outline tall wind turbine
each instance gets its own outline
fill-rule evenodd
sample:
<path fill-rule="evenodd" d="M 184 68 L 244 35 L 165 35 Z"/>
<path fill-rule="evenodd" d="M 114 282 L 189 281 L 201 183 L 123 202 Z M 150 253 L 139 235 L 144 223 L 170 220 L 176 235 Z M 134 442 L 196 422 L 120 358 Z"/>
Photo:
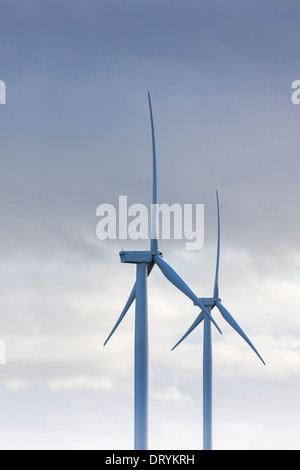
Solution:
<path fill-rule="evenodd" d="M 203 315 L 203 312 L 200 313 L 194 322 L 184 335 L 172 349 L 173 350 L 204 320 L 203 358 L 203 450 L 212 450 L 212 349 L 211 326 L 210 321 L 207 321 L 207 315 Z M 215 278 L 213 294 L 213 297 L 199 299 L 209 312 L 216 306 L 225 320 L 248 344 L 264 364 L 265 363 L 260 355 L 249 339 L 234 319 L 222 304 L 219 295 L 218 277 L 219 273 L 220 243 L 220 216 L 218 192 L 216 192 L 217 202 L 218 230 L 217 255 Z"/>
<path fill-rule="evenodd" d="M 152 220 L 151 229 L 150 251 L 120 251 L 121 263 L 132 263 L 136 264 L 136 281 L 123 310 L 115 325 L 104 344 L 106 344 L 124 317 L 134 300 L 136 300 L 135 311 L 135 335 L 134 358 L 134 448 L 137 450 L 147 450 L 148 432 L 148 325 L 147 302 L 147 278 L 156 264 L 168 280 L 188 297 L 192 300 L 194 304 L 200 308 L 203 316 L 213 323 L 221 334 L 221 331 L 212 317 L 209 310 L 174 270 L 162 258 L 162 253 L 158 251 L 158 245 L 156 229 L 157 185 L 156 151 L 153 119 L 150 95 L 148 91 L 148 97 L 150 114 L 152 138 L 153 170 Z"/>

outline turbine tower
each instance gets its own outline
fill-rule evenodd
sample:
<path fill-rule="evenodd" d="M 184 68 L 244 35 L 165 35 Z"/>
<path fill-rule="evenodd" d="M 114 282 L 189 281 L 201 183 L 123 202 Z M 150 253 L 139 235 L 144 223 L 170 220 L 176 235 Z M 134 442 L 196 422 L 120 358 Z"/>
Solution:
<path fill-rule="evenodd" d="M 132 263 L 136 264 L 136 281 L 123 310 L 115 325 L 104 344 L 104 347 L 124 317 L 135 299 L 135 334 L 134 357 L 134 450 L 147 450 L 148 444 L 148 323 L 147 300 L 147 278 L 156 264 L 167 279 L 176 287 L 192 300 L 194 304 L 200 308 L 203 316 L 213 323 L 221 334 L 221 331 L 212 317 L 209 310 L 174 270 L 162 258 L 162 254 L 158 249 L 158 244 L 156 230 L 157 185 L 156 151 L 153 119 L 151 101 L 149 91 L 148 96 L 150 114 L 152 138 L 153 180 L 152 211 L 151 236 L 150 247 L 150 251 L 121 251 L 120 254 L 121 263 Z"/>
<path fill-rule="evenodd" d="M 203 315 L 203 311 L 202 311 L 188 330 L 172 349 L 173 350 L 204 320 L 203 358 L 203 450 L 212 450 L 212 347 L 211 326 L 210 321 L 207 321 L 207 315 Z M 216 192 L 217 202 L 218 231 L 217 254 L 215 278 L 213 294 L 213 297 L 205 298 L 198 298 L 206 308 L 209 313 L 216 306 L 225 320 L 248 344 L 264 364 L 265 363 L 260 355 L 249 339 L 237 323 L 224 306 L 223 306 L 219 297 L 219 287 L 218 283 L 220 250 L 220 216 L 218 192 Z"/>

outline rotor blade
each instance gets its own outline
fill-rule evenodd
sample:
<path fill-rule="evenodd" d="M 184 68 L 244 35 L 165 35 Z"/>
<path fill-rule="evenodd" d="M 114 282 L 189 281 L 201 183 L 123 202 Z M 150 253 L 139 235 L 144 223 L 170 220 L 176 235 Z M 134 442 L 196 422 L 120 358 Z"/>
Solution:
<path fill-rule="evenodd" d="M 204 314 L 202 310 L 200 313 L 189 329 L 187 331 L 182 337 L 171 350 L 173 351 L 193 330 L 197 327 L 204 318 Z"/>
<path fill-rule="evenodd" d="M 155 253 L 158 249 L 157 237 L 156 228 L 156 220 L 157 198 L 157 177 L 156 154 L 156 149 L 155 140 L 154 127 L 151 100 L 149 90 L 148 92 L 148 96 L 150 115 L 151 123 L 152 143 L 153 165 L 153 191 L 152 200 L 151 223 L 151 251 Z"/>
<path fill-rule="evenodd" d="M 217 251 L 216 270 L 215 276 L 215 280 L 213 297 L 216 299 L 220 298 L 219 297 L 218 279 L 219 269 L 220 246 L 220 217 L 219 204 L 218 191 L 216 191 L 217 205 L 218 225 L 218 234 Z"/>
<path fill-rule="evenodd" d="M 257 355 L 264 365 L 265 363 L 264 361 L 256 349 L 243 331 L 234 319 L 223 305 L 218 301 L 217 300 L 216 305 L 220 312 L 223 317 L 234 330 L 243 338 Z"/>
<path fill-rule="evenodd" d="M 119 325 L 123 319 L 136 297 L 136 283 L 135 283 L 129 297 L 121 314 L 112 330 L 106 340 L 103 346 L 105 346 Z M 153 262 L 147 264 L 147 276 L 149 276 L 152 270 L 155 263 Z"/>
<path fill-rule="evenodd" d="M 134 284 L 134 286 L 132 290 L 124 308 L 121 314 L 112 330 L 104 343 L 104 347 L 105 346 L 117 328 L 126 314 L 132 304 L 135 299 L 136 295 L 136 284 Z"/>
<path fill-rule="evenodd" d="M 176 287 L 180 290 L 188 297 L 208 316 L 220 333 L 222 333 L 218 326 L 204 305 L 187 285 L 173 269 L 158 255 L 154 255 L 154 260 L 162 272 L 169 281 Z"/>

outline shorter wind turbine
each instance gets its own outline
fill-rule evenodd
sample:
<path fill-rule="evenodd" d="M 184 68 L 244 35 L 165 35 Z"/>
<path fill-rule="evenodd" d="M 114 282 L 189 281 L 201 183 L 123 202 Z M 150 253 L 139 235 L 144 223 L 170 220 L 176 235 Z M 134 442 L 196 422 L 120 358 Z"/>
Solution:
<path fill-rule="evenodd" d="M 104 347 L 124 317 L 134 300 L 136 301 L 135 324 L 134 397 L 134 446 L 135 450 L 147 450 L 148 412 L 148 332 L 147 291 L 147 278 L 156 264 L 168 280 L 188 297 L 192 300 L 194 304 L 200 308 L 204 316 L 209 318 L 214 324 L 221 334 L 221 331 L 212 317 L 208 309 L 204 306 L 202 302 L 174 270 L 162 258 L 162 253 L 158 251 L 158 244 L 156 230 L 156 215 L 153 216 L 157 203 L 157 185 L 156 152 L 153 120 L 150 94 L 148 93 L 152 135 L 153 171 L 153 175 L 152 223 L 150 251 L 120 251 L 121 263 L 132 263 L 137 265 L 136 272 L 136 282 L 131 292 L 123 310 L 120 316 L 104 344 Z"/>
<path fill-rule="evenodd" d="M 203 360 L 203 450 L 212 450 L 212 348 L 211 325 L 202 311 L 200 313 L 192 325 L 172 349 L 173 350 L 204 320 Z M 218 230 L 217 257 L 213 297 L 199 299 L 209 312 L 216 306 L 225 320 L 248 344 L 264 364 L 265 363 L 260 355 L 249 339 L 238 324 L 227 310 L 222 304 L 219 295 L 218 277 L 219 273 L 220 243 L 220 216 L 218 192 L 216 192 L 217 202 Z"/>

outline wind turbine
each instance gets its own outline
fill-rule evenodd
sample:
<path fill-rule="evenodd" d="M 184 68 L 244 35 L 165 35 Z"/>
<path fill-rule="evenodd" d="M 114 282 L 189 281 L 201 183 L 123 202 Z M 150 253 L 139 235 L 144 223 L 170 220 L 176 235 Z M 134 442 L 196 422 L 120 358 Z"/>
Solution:
<path fill-rule="evenodd" d="M 172 349 L 173 350 L 204 320 L 203 358 L 203 450 L 212 450 L 212 347 L 211 326 L 210 321 L 207 321 L 208 315 L 203 315 L 203 311 L 202 311 L 188 330 Z M 220 251 L 220 213 L 218 192 L 216 192 L 217 204 L 218 230 L 217 255 L 214 288 L 213 293 L 213 297 L 207 298 L 199 298 L 199 299 L 209 312 L 216 306 L 225 320 L 248 344 L 264 364 L 266 364 L 254 346 L 238 324 L 224 306 L 223 306 L 219 297 L 219 287 L 218 283 Z"/>
<path fill-rule="evenodd" d="M 135 334 L 134 357 L 134 446 L 135 450 L 147 450 L 148 432 L 148 324 L 147 301 L 147 278 L 156 264 L 167 279 L 176 287 L 192 300 L 194 304 L 200 308 L 203 316 L 213 323 L 221 334 L 221 331 L 212 317 L 209 311 L 177 273 L 162 258 L 162 254 L 158 249 L 158 244 L 156 230 L 157 186 L 156 150 L 153 119 L 151 101 L 149 91 L 148 96 L 152 137 L 153 181 L 152 210 L 151 236 L 150 247 L 150 251 L 123 251 L 119 252 L 122 263 L 132 263 L 136 264 L 136 281 L 123 310 L 115 325 L 104 344 L 104 347 L 124 317 L 134 300 L 136 301 L 135 316 Z"/>

